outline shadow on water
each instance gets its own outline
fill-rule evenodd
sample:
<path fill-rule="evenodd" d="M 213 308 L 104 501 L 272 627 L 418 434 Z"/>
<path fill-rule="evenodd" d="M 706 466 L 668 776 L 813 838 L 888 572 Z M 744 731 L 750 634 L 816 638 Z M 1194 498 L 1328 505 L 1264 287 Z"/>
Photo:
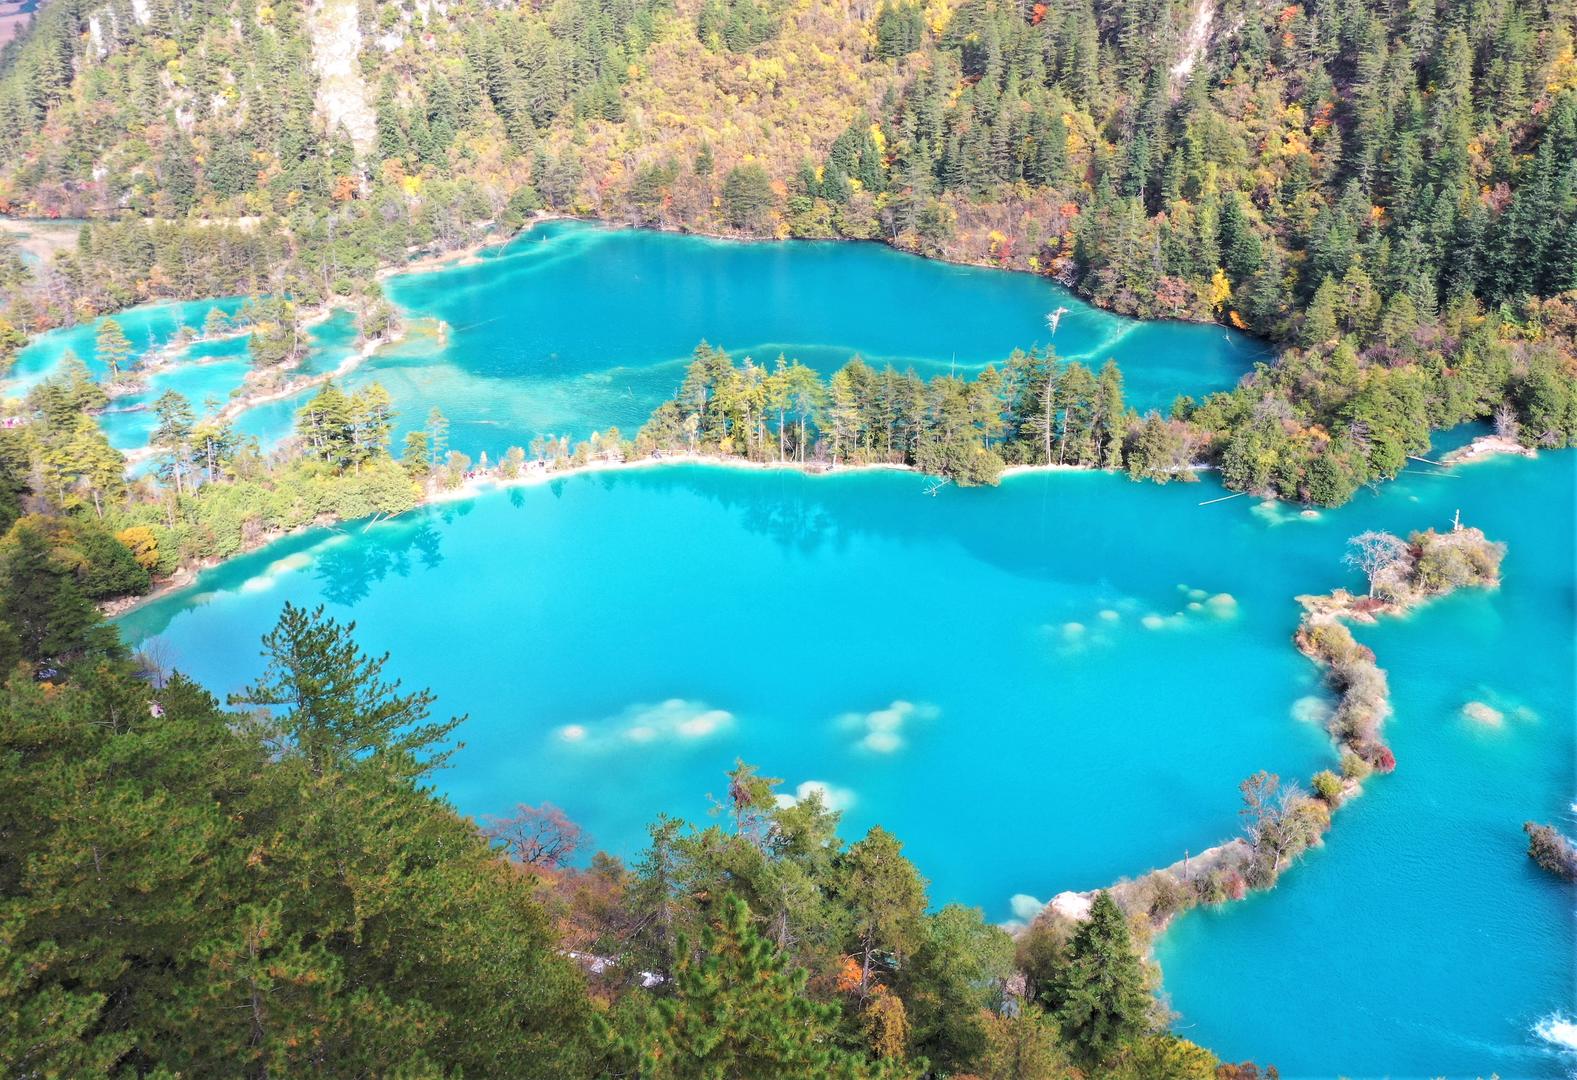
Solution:
<path fill-rule="evenodd" d="M 334 604 L 350 607 L 365 599 L 372 585 L 382 581 L 392 574 L 401 578 L 410 576 L 414 563 L 425 569 L 434 569 L 443 562 L 441 534 L 428 515 L 424 514 L 412 521 L 387 523 L 372 527 L 359 541 L 332 545 L 318 555 L 313 564 L 314 575 L 320 584 L 323 598 Z M 447 525 L 453 518 L 440 516 Z"/>

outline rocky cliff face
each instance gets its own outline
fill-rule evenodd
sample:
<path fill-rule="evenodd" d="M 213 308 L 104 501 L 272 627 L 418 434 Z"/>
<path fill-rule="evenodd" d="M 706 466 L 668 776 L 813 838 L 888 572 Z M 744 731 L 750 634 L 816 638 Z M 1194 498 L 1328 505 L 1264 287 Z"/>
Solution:
<path fill-rule="evenodd" d="M 359 57 L 362 41 L 355 0 L 317 0 L 309 10 L 308 21 L 314 70 L 318 78 L 316 100 L 318 113 L 330 134 L 342 126 L 359 152 L 366 152 L 376 139 L 376 120 L 361 72 Z"/>

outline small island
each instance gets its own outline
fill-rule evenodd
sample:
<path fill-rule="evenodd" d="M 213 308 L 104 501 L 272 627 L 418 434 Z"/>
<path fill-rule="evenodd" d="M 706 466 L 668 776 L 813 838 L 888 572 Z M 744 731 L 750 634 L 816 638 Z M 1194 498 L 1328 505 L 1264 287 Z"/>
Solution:
<path fill-rule="evenodd" d="M 1541 825 L 1528 820 L 1523 827 L 1529 838 L 1528 856 L 1541 868 L 1568 882 L 1577 882 L 1577 844 L 1551 825 Z"/>

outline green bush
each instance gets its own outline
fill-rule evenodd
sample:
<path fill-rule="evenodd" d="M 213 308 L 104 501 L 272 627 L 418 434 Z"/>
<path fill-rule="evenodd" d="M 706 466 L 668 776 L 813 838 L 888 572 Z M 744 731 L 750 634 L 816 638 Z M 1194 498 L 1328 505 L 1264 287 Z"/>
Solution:
<path fill-rule="evenodd" d="M 1312 784 L 1315 794 L 1331 807 L 1339 806 L 1343 796 L 1343 784 L 1341 778 L 1330 770 L 1322 770 L 1313 777 Z"/>

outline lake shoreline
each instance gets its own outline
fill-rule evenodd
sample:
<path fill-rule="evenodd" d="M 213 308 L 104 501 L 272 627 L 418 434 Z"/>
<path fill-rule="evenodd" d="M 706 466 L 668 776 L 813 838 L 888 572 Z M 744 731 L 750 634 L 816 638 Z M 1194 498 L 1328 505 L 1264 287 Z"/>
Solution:
<path fill-rule="evenodd" d="M 1510 437 L 1497 434 L 1477 436 L 1469 443 L 1442 456 L 1440 464 L 1447 466 L 1479 462 L 1498 456 L 1511 456 L 1533 459 L 1538 456 L 1537 450 L 1523 445 Z"/>
<path fill-rule="evenodd" d="M 681 466 L 762 474 L 791 473 L 807 477 L 840 477 L 876 473 L 902 473 L 931 477 L 915 466 L 891 461 L 840 465 L 825 461 L 759 461 L 713 454 L 667 454 L 630 460 L 600 459 L 556 468 L 541 462 L 526 465 L 516 477 L 501 476 L 496 466 L 469 476 L 450 489 L 430 484 L 412 509 L 401 514 L 365 519 L 326 518 L 289 530 L 262 534 L 224 558 L 207 559 L 178 569 L 143 594 L 106 601 L 98 606 L 105 616 L 112 619 L 194 584 L 199 574 L 310 529 L 389 521 L 426 509 L 479 498 L 495 492 L 536 487 L 584 476 L 643 471 Z M 1055 464 L 1010 466 L 1001 473 L 1001 480 L 1040 474 L 1054 475 L 1112 473 L 1121 471 Z"/>
<path fill-rule="evenodd" d="M 205 559 L 176 569 L 169 577 L 159 580 L 148 592 L 132 597 L 120 597 L 97 605 L 106 618 L 117 618 L 193 584 L 201 573 L 312 529 L 354 525 L 365 520 L 366 527 L 427 509 L 478 498 L 498 491 L 534 487 L 582 476 L 680 466 L 727 469 L 754 472 L 791 472 L 806 476 L 844 476 L 857 473 L 882 472 L 919 472 L 912 466 L 896 463 L 876 463 L 836 466 L 823 462 L 756 462 L 714 455 L 668 455 L 630 460 L 598 460 L 556 468 L 535 464 L 524 468 L 519 476 L 503 477 L 494 470 L 469 476 L 453 488 L 430 486 L 412 509 L 402 514 L 360 519 L 323 518 L 293 529 L 263 533 L 225 557 Z"/>
<path fill-rule="evenodd" d="M 884 238 L 760 236 L 739 232 L 719 232 L 629 221 L 613 217 L 540 211 L 518 228 L 487 236 L 447 251 L 424 253 L 401 265 L 390 264 L 375 271 L 377 281 L 407 274 L 423 274 L 445 269 L 482 264 L 481 253 L 492 248 L 502 249 L 539 226 L 556 222 L 577 222 L 597 227 L 703 239 L 734 244 L 772 244 L 819 243 L 874 246 L 941 265 L 990 270 L 1036 278 L 1067 292 L 1071 297 L 1113 317 L 1135 322 L 1224 327 L 1280 352 L 1273 342 L 1252 332 L 1222 321 L 1163 314 L 1142 317 L 1118 312 L 1081 293 L 1073 284 L 1046 272 L 988 261 L 946 257 L 900 247 Z"/>
<path fill-rule="evenodd" d="M 1321 670 L 1324 684 L 1335 695 L 1335 706 L 1325 728 L 1338 755 L 1340 774 L 1324 769 L 1313 778 L 1310 795 L 1298 795 L 1278 811 L 1286 818 L 1297 812 L 1305 818 L 1298 841 L 1283 846 L 1279 838 L 1263 858 L 1257 846 L 1268 841 L 1261 825 L 1257 838 L 1235 837 L 1133 879 L 1122 879 L 1106 888 L 1130 916 L 1146 918 L 1149 947 L 1181 915 L 1196 907 L 1245 899 L 1250 893 L 1273 889 L 1281 873 L 1291 868 L 1306 850 L 1323 844 L 1335 811 L 1362 793 L 1365 778 L 1392 773 L 1398 765 L 1380 730 L 1393 713 L 1386 671 L 1378 666 L 1373 651 L 1357 642 L 1347 624 L 1375 624 L 1382 618 L 1405 618 L 1421 607 L 1465 588 L 1498 589 L 1504 546 L 1489 541 L 1480 530 L 1456 524 L 1449 533 L 1415 532 L 1406 549 L 1370 576 L 1376 587 L 1368 596 L 1356 596 L 1344 588 L 1295 598 L 1303 613 L 1293 637 L 1294 647 Z M 1079 921 L 1086 917 L 1097 889 L 1056 893 L 1021 930 L 1044 918 Z M 1423 569 L 1426 558 L 1455 558 L 1457 579 L 1439 582 Z M 1275 782 L 1262 789 L 1267 800 L 1276 794 Z M 1269 775 L 1262 773 L 1242 785 L 1247 800 L 1253 780 Z M 1294 787 L 1280 788 L 1283 804 Z"/>

